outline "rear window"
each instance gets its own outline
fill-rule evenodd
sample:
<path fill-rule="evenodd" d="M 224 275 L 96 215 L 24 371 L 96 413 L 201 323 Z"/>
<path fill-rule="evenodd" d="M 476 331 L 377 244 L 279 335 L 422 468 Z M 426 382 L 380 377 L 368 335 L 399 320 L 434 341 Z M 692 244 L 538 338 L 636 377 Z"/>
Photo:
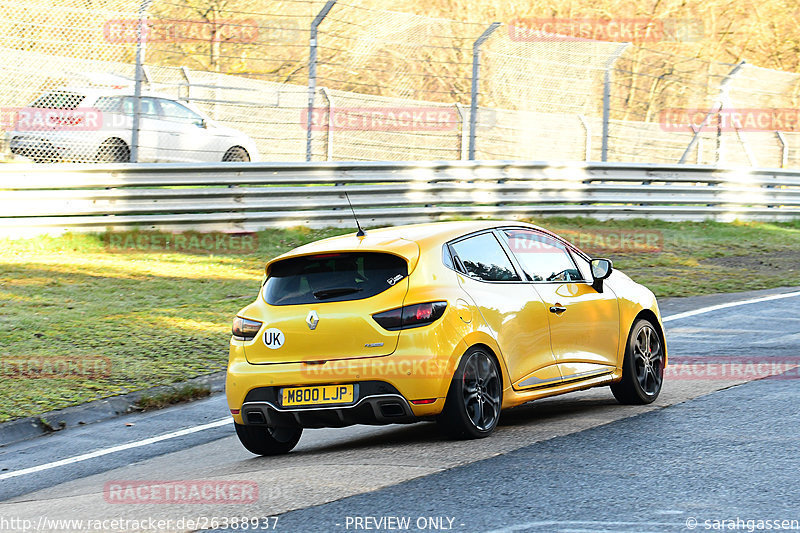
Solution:
<path fill-rule="evenodd" d="M 59 91 L 46 94 L 40 97 L 29 106 L 32 108 L 73 110 L 79 106 L 84 99 L 84 95 L 76 93 L 64 91 Z"/>
<path fill-rule="evenodd" d="M 271 305 L 293 305 L 366 299 L 388 289 L 407 276 L 407 262 L 396 255 L 373 252 L 360 252 L 358 253 L 336 253 L 286 259 L 271 265 L 269 275 L 263 289 L 263 295 L 266 302 Z"/>

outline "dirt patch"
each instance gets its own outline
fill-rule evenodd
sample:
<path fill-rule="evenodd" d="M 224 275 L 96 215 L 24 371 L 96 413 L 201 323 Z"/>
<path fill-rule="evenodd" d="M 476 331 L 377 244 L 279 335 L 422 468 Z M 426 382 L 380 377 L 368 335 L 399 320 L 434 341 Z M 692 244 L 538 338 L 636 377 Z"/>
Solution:
<path fill-rule="evenodd" d="M 718 257 L 705 260 L 699 264 L 741 269 L 765 273 L 788 272 L 800 270 L 800 251 L 777 251 L 766 254 L 758 254 Z"/>

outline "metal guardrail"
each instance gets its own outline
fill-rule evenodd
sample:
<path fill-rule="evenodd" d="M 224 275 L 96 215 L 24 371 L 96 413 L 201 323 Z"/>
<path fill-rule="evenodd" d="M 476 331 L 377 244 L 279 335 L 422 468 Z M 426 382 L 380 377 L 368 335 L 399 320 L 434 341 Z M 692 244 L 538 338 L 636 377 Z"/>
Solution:
<path fill-rule="evenodd" d="M 354 222 L 344 196 L 346 190 L 363 225 L 371 226 L 432 221 L 456 217 L 520 218 L 541 215 L 590 216 L 600 218 L 645 217 L 676 220 L 733 219 L 785 220 L 800 216 L 800 171 L 617 163 L 461 162 L 392 162 L 169 164 L 94 166 L 49 166 L 5 165 L 0 168 L 0 234 L 11 236 L 70 231 L 153 229 L 164 231 L 250 231 L 279 226 L 350 226 Z"/>

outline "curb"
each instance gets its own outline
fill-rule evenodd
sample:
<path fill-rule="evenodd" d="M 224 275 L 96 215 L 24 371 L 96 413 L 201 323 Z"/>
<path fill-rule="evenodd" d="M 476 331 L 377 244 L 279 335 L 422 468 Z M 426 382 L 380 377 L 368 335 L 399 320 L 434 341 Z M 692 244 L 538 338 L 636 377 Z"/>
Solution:
<path fill-rule="evenodd" d="M 37 415 L 7 422 L 0 424 L 0 447 L 70 428 L 98 422 L 110 419 L 139 410 L 135 405 L 141 397 L 171 391 L 187 385 L 207 385 L 212 395 L 224 391 L 224 386 L 226 371 L 220 371 L 187 380 L 183 382 L 151 388 L 89 402 L 79 405 L 51 411 Z"/>

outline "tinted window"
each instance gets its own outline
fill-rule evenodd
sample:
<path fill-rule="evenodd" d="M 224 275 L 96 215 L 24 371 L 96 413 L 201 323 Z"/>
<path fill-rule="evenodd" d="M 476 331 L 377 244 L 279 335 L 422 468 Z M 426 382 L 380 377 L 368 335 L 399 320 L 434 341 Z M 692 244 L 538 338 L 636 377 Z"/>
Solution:
<path fill-rule="evenodd" d="M 287 259 L 273 264 L 263 290 L 264 299 L 271 305 L 292 305 L 364 299 L 383 292 L 403 279 L 407 274 L 407 262 L 401 258 L 390 254 L 364 252 L 366 253 L 337 253 Z"/>
<path fill-rule="evenodd" d="M 46 94 L 40 97 L 29 106 L 35 108 L 73 110 L 77 108 L 84 99 L 83 95 L 71 92 L 61 91 L 57 91 Z"/>
<path fill-rule="evenodd" d="M 509 259 L 493 234 L 489 232 L 451 244 L 451 247 L 471 277 L 487 281 L 520 281 Z"/>
<path fill-rule="evenodd" d="M 544 234 L 527 230 L 505 230 L 510 248 L 531 280 L 536 281 L 582 281 L 583 277 L 573 262 L 564 244 Z"/>

